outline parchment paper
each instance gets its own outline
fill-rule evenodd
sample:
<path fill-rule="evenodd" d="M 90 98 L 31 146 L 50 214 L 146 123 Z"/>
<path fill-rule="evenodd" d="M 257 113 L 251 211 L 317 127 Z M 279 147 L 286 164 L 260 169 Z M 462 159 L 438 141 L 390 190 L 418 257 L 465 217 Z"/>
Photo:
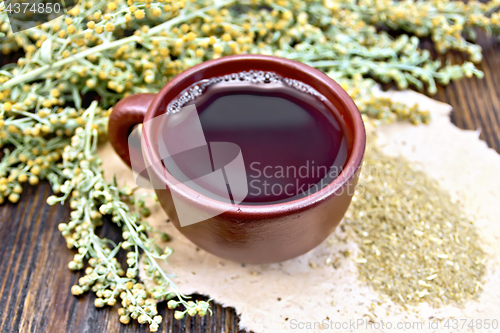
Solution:
<path fill-rule="evenodd" d="M 178 275 L 174 280 L 181 291 L 186 294 L 197 293 L 209 296 L 222 305 L 235 308 L 240 317 L 240 328 L 257 333 L 301 332 L 381 332 L 385 331 L 432 332 L 444 330 L 445 320 L 436 327 L 436 319 L 454 318 L 459 319 L 500 319 L 500 279 L 499 262 L 500 224 L 498 220 L 500 213 L 500 156 L 478 138 L 478 132 L 460 130 L 450 123 L 448 115 L 452 107 L 411 91 L 386 93 L 393 99 L 412 105 L 418 103 L 420 107 L 432 111 L 432 122 L 428 125 L 415 126 L 404 123 L 397 123 L 376 128 L 380 143 L 387 154 L 400 155 L 417 164 L 463 204 L 462 208 L 475 222 L 484 240 L 483 246 L 489 255 L 487 277 L 479 301 L 467 302 L 463 308 L 450 306 L 434 309 L 425 304 L 405 310 L 375 292 L 367 285 L 358 281 L 356 265 L 353 260 L 358 250 L 352 236 L 342 232 L 340 228 L 323 243 L 305 255 L 282 263 L 263 265 L 245 265 L 221 259 L 199 249 L 183 237 L 167 220 L 167 216 L 159 207 L 155 208 L 149 221 L 154 226 L 170 234 L 173 240 L 168 244 L 175 250 L 165 271 Z M 114 153 L 108 143 L 100 151 L 107 179 L 111 179 L 115 172 L 120 183 L 134 184 L 132 173 Z M 346 249 L 355 254 L 346 258 L 340 253 Z M 444 331 L 462 331 L 450 327 Z M 466 327 L 463 331 L 472 331 Z"/>

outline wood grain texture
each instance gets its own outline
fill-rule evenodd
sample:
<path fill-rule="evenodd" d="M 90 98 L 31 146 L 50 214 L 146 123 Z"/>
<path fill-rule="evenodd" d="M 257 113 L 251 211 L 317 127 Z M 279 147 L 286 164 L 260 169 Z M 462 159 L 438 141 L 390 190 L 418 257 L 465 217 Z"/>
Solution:
<path fill-rule="evenodd" d="M 135 322 L 126 326 L 119 323 L 116 308 L 96 309 L 93 303 L 96 296 L 89 294 L 76 298 L 70 294 L 70 287 L 75 284 L 82 273 L 71 273 L 66 266 L 72 258 L 74 252 L 67 249 L 64 240 L 57 229 L 57 224 L 68 219 L 70 209 L 59 206 L 50 207 L 44 203 L 50 192 L 49 184 L 43 183 L 36 187 L 28 187 L 17 205 L 7 204 L 0 208 L 0 332 L 48 332 L 52 333 L 65 332 L 148 332 L 147 326 L 141 326 Z M 480 67 L 485 73 L 484 80 L 467 79 L 452 83 L 447 88 L 440 88 L 435 98 L 453 106 L 452 121 L 461 128 L 481 131 L 481 138 L 487 142 L 489 146 L 500 152 L 500 67 L 500 48 L 499 43 L 490 39 L 482 38 L 481 43 L 484 49 L 485 59 Z M 165 319 L 160 328 L 160 332 L 177 333 L 185 332 L 193 333 L 238 332 L 238 320 L 234 310 L 215 304 L 213 316 L 189 318 L 179 321 L 173 320 L 173 311 L 165 309 L 165 305 L 159 306 L 159 312 Z M 111 238 L 119 236 L 119 230 L 110 223 L 106 223 L 101 232 Z M 452 54 L 446 57 L 453 62 L 460 61 L 460 55 Z"/>
<path fill-rule="evenodd" d="M 445 87 L 439 87 L 437 95 L 434 98 L 449 104 L 454 108 L 451 117 L 452 122 L 460 128 L 480 131 L 480 138 L 486 142 L 488 146 L 500 153 L 500 43 L 495 39 L 480 35 L 478 42 L 483 48 L 484 60 L 478 66 L 484 73 L 484 79 L 473 78 L 456 81 Z M 465 59 L 462 54 L 452 53 L 443 59 L 449 60 L 453 63 L 459 63 Z"/>

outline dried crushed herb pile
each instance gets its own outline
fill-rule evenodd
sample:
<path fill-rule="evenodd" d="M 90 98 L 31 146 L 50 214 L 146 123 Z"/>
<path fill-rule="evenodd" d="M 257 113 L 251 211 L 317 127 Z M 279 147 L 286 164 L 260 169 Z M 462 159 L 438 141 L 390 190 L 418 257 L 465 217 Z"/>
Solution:
<path fill-rule="evenodd" d="M 485 255 L 480 246 L 480 239 L 474 225 L 461 211 L 459 204 L 453 201 L 448 193 L 440 188 L 439 184 L 424 173 L 413 168 L 404 158 L 387 156 L 372 144 L 367 147 L 363 169 L 358 188 L 351 205 L 352 218 L 346 219 L 347 224 L 355 231 L 361 252 L 357 259 L 360 275 L 377 291 L 390 297 L 395 303 L 414 304 L 424 301 L 436 306 L 449 303 L 459 303 L 476 298 L 482 286 L 480 281 L 485 271 Z"/>

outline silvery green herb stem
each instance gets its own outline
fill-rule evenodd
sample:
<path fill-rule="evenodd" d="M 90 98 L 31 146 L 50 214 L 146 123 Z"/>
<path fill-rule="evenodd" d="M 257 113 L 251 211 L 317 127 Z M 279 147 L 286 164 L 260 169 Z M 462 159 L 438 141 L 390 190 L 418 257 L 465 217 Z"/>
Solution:
<path fill-rule="evenodd" d="M 117 47 L 121 45 L 139 41 L 139 37 L 135 36 L 131 36 L 126 38 L 105 44 L 99 45 L 81 52 L 79 54 L 71 56 L 68 58 L 57 61 L 51 64 L 47 64 L 26 73 L 22 75 L 18 75 L 14 77 L 10 80 L 0 86 L 0 90 L 8 89 L 18 84 L 35 80 L 45 73 L 50 70 L 56 70 L 63 66 L 71 63 L 87 56 L 93 54 Z"/>
<path fill-rule="evenodd" d="M 87 275 L 71 290 L 76 294 L 80 294 L 91 288 L 103 296 L 96 299 L 96 306 L 114 305 L 118 295 L 122 300 L 122 321 L 127 321 L 128 317 L 136 318 L 141 322 L 149 324 L 152 330 L 157 329 L 161 317 L 157 316 L 156 306 L 151 294 L 135 280 L 139 269 L 135 261 L 128 269 L 125 276 L 120 264 L 113 259 L 120 248 L 129 251 L 133 248 L 133 254 L 138 260 L 138 249 L 142 250 L 154 272 L 160 274 L 156 281 L 161 282 L 165 292 L 154 297 L 159 298 L 168 298 L 177 297 L 178 303 L 184 305 L 188 312 L 190 309 L 207 311 L 208 305 L 205 301 L 188 303 L 185 296 L 180 293 L 171 280 L 158 265 L 156 260 L 166 261 L 171 252 L 169 248 L 163 253 L 159 253 L 146 233 L 153 231 L 146 222 L 140 220 L 140 216 L 130 210 L 129 205 L 120 199 L 123 192 L 118 188 L 116 183 L 109 184 L 104 180 L 102 171 L 99 166 L 101 162 L 97 154 L 97 145 L 98 135 L 94 125 L 97 103 L 93 102 L 83 115 L 86 121 L 85 128 L 79 128 L 72 139 L 72 144 L 65 149 L 63 155 L 63 166 L 67 177 L 61 187 L 62 196 L 50 196 L 48 200 L 49 204 L 63 203 L 71 196 L 71 222 L 60 224 L 59 228 L 67 240 L 68 246 L 78 248 L 78 253 L 69 265 L 70 269 L 83 269 L 83 259 L 95 259 L 98 263 L 91 269 L 86 271 Z M 117 245 L 98 237 L 93 230 L 101 222 L 101 214 L 112 215 L 112 220 L 123 228 L 124 242 Z M 131 290 L 143 290 L 138 297 Z M 95 121 L 106 121 L 102 118 Z M 98 284 L 103 283 L 103 288 Z"/>

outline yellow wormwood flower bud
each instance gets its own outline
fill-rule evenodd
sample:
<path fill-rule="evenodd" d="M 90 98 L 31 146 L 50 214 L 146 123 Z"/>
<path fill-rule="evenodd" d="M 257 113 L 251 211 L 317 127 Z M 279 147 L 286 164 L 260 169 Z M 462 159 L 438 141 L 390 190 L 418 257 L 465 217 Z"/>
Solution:
<path fill-rule="evenodd" d="M 59 97 L 60 96 L 60 92 L 59 90 L 54 88 L 55 89 L 52 89 L 50 93 L 51 93 L 51 95 L 55 97 Z M 48 115 L 47 113 L 46 115 Z"/>
<path fill-rule="evenodd" d="M 223 48 L 219 45 L 215 46 L 214 45 L 214 49 L 213 47 L 215 53 L 219 53 L 219 54 L 223 52 Z"/>
<path fill-rule="evenodd" d="M 102 26 L 99 26 L 95 28 L 95 32 L 98 34 L 101 34 L 104 30 Z"/>
<path fill-rule="evenodd" d="M 5 125 L 5 121 L 2 119 L 0 119 L 0 128 L 3 128 Z"/>
<path fill-rule="evenodd" d="M 90 88 L 94 88 L 96 85 L 96 80 L 92 79 L 88 79 L 86 82 L 86 86 Z"/>
<path fill-rule="evenodd" d="M 117 6 L 115 2 L 109 2 L 107 5 L 108 10 L 112 11 L 116 10 Z"/>
<path fill-rule="evenodd" d="M 130 13 L 134 13 L 136 11 L 136 7 L 134 6 L 130 6 L 129 9 Z"/>
<path fill-rule="evenodd" d="M 37 175 L 37 177 L 40 173 L 40 168 L 37 166 L 33 166 L 30 171 L 33 175 Z"/>
<path fill-rule="evenodd" d="M 140 324 L 142 324 L 146 323 L 146 322 L 148 318 L 146 315 L 143 314 L 139 316 L 138 319 L 137 319 Z"/>
<path fill-rule="evenodd" d="M 12 109 L 12 104 L 9 102 L 5 102 L 3 105 L 4 110 L 7 111 L 11 111 Z"/>
<path fill-rule="evenodd" d="M 95 27 L 95 22 L 93 21 L 89 21 L 87 24 L 87 28 L 92 29 L 96 28 Z"/>
<path fill-rule="evenodd" d="M 83 289 L 78 285 L 73 285 L 71 289 L 71 293 L 76 296 L 81 295 L 83 293 Z"/>
<path fill-rule="evenodd" d="M 27 181 L 28 179 L 27 175 L 25 174 L 20 174 L 18 177 L 18 181 L 21 183 L 23 183 Z"/>
<path fill-rule="evenodd" d="M 19 194 L 15 193 L 13 193 L 9 195 L 8 200 L 13 203 L 17 203 L 20 197 Z"/>
<path fill-rule="evenodd" d="M 183 46 L 184 43 L 182 39 L 179 39 L 174 42 L 175 47 L 179 48 Z"/>
<path fill-rule="evenodd" d="M 161 9 L 157 8 L 153 9 L 153 12 L 152 12 L 155 17 L 160 17 L 162 12 L 161 13 Z"/>
<path fill-rule="evenodd" d="M 185 39 L 186 37 L 186 41 L 194 41 L 195 37 L 196 39 L 196 34 L 194 32 L 190 32 L 186 35 Z"/>
<path fill-rule="evenodd" d="M 72 22 L 72 18 L 66 17 L 68 18 L 65 18 L 64 22 L 66 22 L 64 23 L 68 25 L 72 24 L 73 20 Z"/>
<path fill-rule="evenodd" d="M 101 13 L 99 10 L 97 13 L 96 11 L 93 15 L 93 17 L 95 20 L 99 20 L 100 19 L 102 14 Z"/>
<path fill-rule="evenodd" d="M 288 10 L 284 12 L 283 13 L 283 18 L 287 20 L 292 18 L 293 17 L 293 13 L 289 10 Z"/>
<path fill-rule="evenodd" d="M 107 32 L 111 32 L 114 31 L 115 28 L 113 24 L 109 22 L 107 24 L 106 22 L 105 29 Z"/>
<path fill-rule="evenodd" d="M 307 23 L 308 18 L 308 14 L 304 12 L 301 12 L 298 16 L 297 20 L 300 24 L 304 24 Z"/>
<path fill-rule="evenodd" d="M 86 124 L 85 123 L 85 121 L 82 117 L 78 117 L 76 120 L 77 124 L 82 125 Z M 110 82 L 112 82 L 111 80 Z"/>
<path fill-rule="evenodd" d="M 67 31 L 69 34 L 73 34 L 76 30 L 76 28 L 72 25 L 71 25 L 67 27 Z"/>
<path fill-rule="evenodd" d="M 139 10 L 134 13 L 135 18 L 139 19 L 143 19 L 145 16 L 145 14 L 143 10 Z"/>
<path fill-rule="evenodd" d="M 230 34 L 226 33 L 222 36 L 222 40 L 226 42 L 232 41 L 230 40 L 232 39 Z"/>
<path fill-rule="evenodd" d="M 105 302 L 100 298 L 96 298 L 95 301 L 95 306 L 98 308 L 100 308 L 104 306 L 105 304 Z"/>
<path fill-rule="evenodd" d="M 72 8 L 69 12 L 68 10 L 68 14 L 73 15 L 71 16 L 76 16 L 80 13 L 80 9 L 77 7 Z"/>

